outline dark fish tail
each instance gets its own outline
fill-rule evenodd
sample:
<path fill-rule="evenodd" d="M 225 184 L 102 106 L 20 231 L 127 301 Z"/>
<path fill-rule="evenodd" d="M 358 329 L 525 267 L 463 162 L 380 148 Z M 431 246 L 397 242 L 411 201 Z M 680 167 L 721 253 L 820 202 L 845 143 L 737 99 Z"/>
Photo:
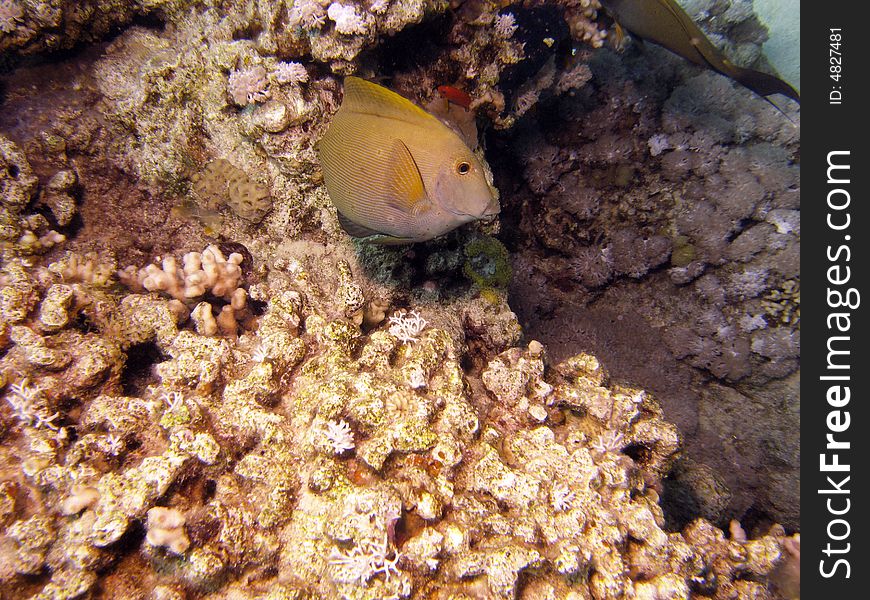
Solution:
<path fill-rule="evenodd" d="M 707 67 L 731 78 L 762 97 L 774 94 L 782 94 L 800 103 L 800 96 L 794 88 L 778 77 L 755 70 L 738 67 L 729 61 L 712 43 L 698 26 L 674 0 L 600 0 L 616 22 L 640 39 L 645 38 L 698 65 Z"/>
<path fill-rule="evenodd" d="M 782 94 L 800 103 L 800 95 L 791 85 L 779 78 L 769 74 L 759 71 L 737 67 L 734 67 L 734 72 L 725 74 L 730 76 L 736 81 L 761 96 L 768 96 L 774 94 Z"/>

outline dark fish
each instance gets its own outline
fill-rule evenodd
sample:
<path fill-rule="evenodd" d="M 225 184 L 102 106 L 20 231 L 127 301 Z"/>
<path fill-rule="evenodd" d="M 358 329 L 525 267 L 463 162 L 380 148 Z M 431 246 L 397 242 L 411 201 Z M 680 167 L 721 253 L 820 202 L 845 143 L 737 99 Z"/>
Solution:
<path fill-rule="evenodd" d="M 799 93 L 786 82 L 772 75 L 734 65 L 714 46 L 700 29 L 674 0 L 599 0 L 618 24 L 637 37 L 656 43 L 698 65 L 712 69 L 731 78 L 762 97 L 778 93 L 800 102 Z"/>

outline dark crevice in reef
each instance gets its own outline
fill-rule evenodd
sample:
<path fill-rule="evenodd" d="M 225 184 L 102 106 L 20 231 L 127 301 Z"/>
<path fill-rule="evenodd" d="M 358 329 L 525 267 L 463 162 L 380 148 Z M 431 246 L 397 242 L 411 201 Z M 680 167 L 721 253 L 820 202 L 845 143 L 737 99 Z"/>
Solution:
<path fill-rule="evenodd" d="M 153 366 L 170 358 L 164 355 L 156 344 L 151 341 L 131 346 L 126 352 L 127 356 L 121 378 L 124 394 L 128 396 L 138 396 L 143 393 L 147 385 L 160 382 L 153 371 Z"/>
<path fill-rule="evenodd" d="M 434 63 L 444 52 L 444 45 L 453 24 L 453 18 L 448 12 L 436 17 L 428 19 L 417 25 L 408 27 L 385 40 L 365 56 L 363 62 L 377 65 L 376 72 L 390 78 L 398 73 L 406 73 Z"/>

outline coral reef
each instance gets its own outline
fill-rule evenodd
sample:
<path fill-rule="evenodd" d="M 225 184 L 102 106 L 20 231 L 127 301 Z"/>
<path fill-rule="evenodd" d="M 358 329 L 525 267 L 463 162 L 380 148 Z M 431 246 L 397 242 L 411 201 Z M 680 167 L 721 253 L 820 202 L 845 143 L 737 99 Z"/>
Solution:
<path fill-rule="evenodd" d="M 686 432 L 689 454 L 708 466 L 731 490 L 728 504 L 710 497 L 709 506 L 719 506 L 719 514 L 701 513 L 722 524 L 751 508 L 795 528 L 798 523 L 797 456 L 789 451 L 785 467 L 772 449 L 789 445 L 776 417 L 757 427 L 758 407 L 747 398 L 768 395 L 797 370 L 800 345 L 799 113 L 793 105 L 783 113 L 715 73 L 700 72 L 655 49 L 636 55 L 630 48 L 620 55 L 601 51 L 589 62 L 594 79 L 575 97 L 563 96 L 550 104 L 557 121 L 544 116 L 517 129 L 510 139 L 522 178 L 496 168 L 496 184 L 518 190 L 503 205 L 503 219 L 515 222 L 523 237 L 510 240 L 514 272 L 510 299 L 527 333 L 544 341 L 558 359 L 583 348 L 598 355 L 619 378 L 658 393 L 665 400 L 665 413 Z M 753 63 L 764 34 L 747 3 L 705 3 L 703 25 L 744 40 L 747 65 Z M 734 389 L 744 401 L 732 405 L 741 417 L 730 425 L 743 457 L 735 463 L 727 433 L 704 408 L 706 396 L 721 385 Z M 785 414 L 796 429 L 797 391 L 789 385 Z M 783 479 L 792 481 L 794 493 L 781 497 Z"/>
<path fill-rule="evenodd" d="M 413 0 L 259 2 L 255 0 L 0 1 L 0 50 L 9 51 L 0 128 L 0 590 L 14 598 L 470 598 L 772 598 L 793 593 L 800 537 L 767 522 L 726 525 L 752 508 L 795 529 L 800 507 L 793 502 L 799 342 L 799 133 L 765 105 L 720 77 L 665 60 L 651 67 L 630 48 L 621 57 L 603 49 L 607 34 L 595 0 L 516 3 Z M 361 247 L 342 234 L 313 149 L 341 100 L 341 76 L 353 73 L 384 82 L 443 116 L 487 156 L 506 201 L 503 223 L 478 223 L 414 247 Z M 755 60 L 763 35 L 745 2 L 724 12 L 708 1 L 706 25 L 745 60 Z M 777 476 L 761 467 L 741 491 L 721 471 L 722 464 L 777 465 Z M 468 110 L 437 95 L 439 85 L 451 85 L 470 98 Z M 82 52 L 53 55 L 50 65 L 17 61 L 20 57 L 76 47 Z M 698 451 L 708 442 L 723 463 Z M 751 33 L 735 45 L 735 30 Z"/>
<path fill-rule="evenodd" d="M 70 373 L 82 357 L 93 362 L 97 346 L 86 336 L 73 336 L 71 320 L 55 320 L 46 340 L 31 328 L 43 320 L 47 301 L 71 311 L 72 285 L 81 296 L 104 294 L 106 279 L 72 284 L 50 283 L 86 262 L 70 257 L 41 271 L 34 308 L 25 312 L 0 367 L 15 422 L 6 425 L 4 460 L 21 469 L 0 545 L 8 571 L 0 572 L 5 588 L 23 590 L 29 585 L 21 576 L 44 572 L 35 597 L 73 597 L 92 588 L 109 565 L 121 575 L 132 566 L 108 550 L 126 536 L 128 552 L 140 551 L 166 589 L 205 590 L 245 572 L 266 587 L 281 585 L 288 593 L 351 598 L 417 597 L 435 589 L 457 594 L 471 585 L 491 597 L 513 597 L 524 589 L 524 574 L 538 573 L 528 588 L 600 598 L 688 592 L 702 575 L 716 580 L 701 596 L 724 599 L 734 592 L 764 594 L 764 579 L 776 566 L 789 540 L 782 533 L 730 540 L 703 519 L 680 533 L 666 533 L 657 490 L 678 453 L 680 438 L 651 394 L 612 383 L 600 362 L 582 354 L 548 369 L 543 346 L 536 342 L 495 355 L 478 376 L 462 372 L 457 341 L 416 313 L 398 316 L 367 334 L 345 319 L 329 320 L 307 308 L 307 297 L 293 290 L 271 296 L 256 330 L 233 342 L 175 328 L 171 305 L 179 300 L 165 287 L 149 295 L 112 291 L 113 306 L 139 306 L 138 324 L 122 329 L 107 320 L 104 333 L 115 337 L 114 376 L 75 378 Z M 131 342 L 156 344 L 161 353 L 149 383 L 134 395 L 124 395 L 118 371 Z M 61 349 L 74 363 L 21 366 L 31 348 Z M 21 371 L 33 373 L 34 381 L 18 379 Z M 138 521 L 147 531 L 134 533 Z"/>
<path fill-rule="evenodd" d="M 158 8 L 160 4 L 171 5 L 180 2 L 120 2 L 116 0 L 85 0 L 81 2 L 54 2 L 46 0 L 29 2 L 25 0 L 1 0 L 0 7 L 0 52 L 14 52 L 31 55 L 43 52 L 70 49 L 78 43 L 96 41 L 113 29 L 128 23 L 138 14 L 145 14 L 145 5 L 155 5 L 151 8 Z"/>

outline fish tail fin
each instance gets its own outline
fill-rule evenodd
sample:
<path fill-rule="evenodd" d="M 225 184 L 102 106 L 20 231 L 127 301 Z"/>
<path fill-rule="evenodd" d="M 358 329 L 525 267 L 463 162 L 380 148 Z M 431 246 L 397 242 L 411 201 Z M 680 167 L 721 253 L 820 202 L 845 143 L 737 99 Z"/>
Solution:
<path fill-rule="evenodd" d="M 800 95 L 790 84 L 777 77 L 763 72 L 750 69 L 735 67 L 732 76 L 736 81 L 758 94 L 765 97 L 774 94 L 781 94 L 788 97 L 800 104 Z"/>
<path fill-rule="evenodd" d="M 778 99 L 776 100 L 769 96 L 760 96 L 778 111 L 792 126 L 796 128 L 797 124 L 785 111 L 780 105 L 783 101 Z"/>

